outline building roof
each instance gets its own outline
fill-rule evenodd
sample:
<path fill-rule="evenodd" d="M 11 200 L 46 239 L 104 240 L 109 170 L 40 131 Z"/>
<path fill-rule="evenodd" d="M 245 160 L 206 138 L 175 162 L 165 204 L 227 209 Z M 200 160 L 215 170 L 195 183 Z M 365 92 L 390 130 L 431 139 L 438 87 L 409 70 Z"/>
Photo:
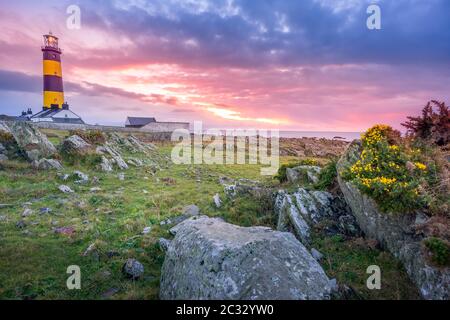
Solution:
<path fill-rule="evenodd" d="M 153 122 L 156 122 L 156 119 L 153 117 L 127 117 L 126 125 L 133 126 L 143 126 Z"/>
<path fill-rule="evenodd" d="M 49 120 L 46 119 L 51 119 L 50 122 L 51 121 L 61 123 L 84 123 L 80 116 L 79 116 L 73 112 L 68 109 L 50 109 L 48 110 L 43 110 L 38 113 L 34 115 L 30 118 L 32 121 L 50 121 Z"/>

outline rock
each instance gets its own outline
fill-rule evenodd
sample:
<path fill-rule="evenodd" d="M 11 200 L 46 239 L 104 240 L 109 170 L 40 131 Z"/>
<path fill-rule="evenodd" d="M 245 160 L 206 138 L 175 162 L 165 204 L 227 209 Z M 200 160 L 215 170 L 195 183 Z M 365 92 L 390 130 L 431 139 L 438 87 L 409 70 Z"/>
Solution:
<path fill-rule="evenodd" d="M 182 215 L 188 217 L 197 216 L 200 214 L 200 210 L 198 206 L 194 205 L 189 205 L 185 207 L 184 206 L 182 213 Z"/>
<path fill-rule="evenodd" d="M 129 168 L 119 152 L 112 147 L 113 146 L 105 145 L 102 150 L 111 156 L 113 161 L 121 170 L 125 170 Z"/>
<path fill-rule="evenodd" d="M 61 163 L 58 160 L 50 159 L 43 158 L 43 159 L 33 161 L 32 164 L 33 167 L 39 170 L 59 170 L 63 169 L 63 167 Z"/>
<path fill-rule="evenodd" d="M 33 210 L 32 210 L 28 208 L 26 208 L 21 215 L 23 217 L 27 217 L 33 214 Z"/>
<path fill-rule="evenodd" d="M 116 294 L 116 293 L 120 291 L 119 290 L 118 288 L 111 288 L 102 293 L 102 298 L 107 299 L 111 297 Z"/>
<path fill-rule="evenodd" d="M 317 249 L 313 248 L 311 250 L 311 254 L 315 260 L 319 261 L 323 258 L 323 254 L 318 251 Z"/>
<path fill-rule="evenodd" d="M 83 253 L 82 256 L 87 256 L 92 252 L 95 250 L 95 243 L 92 243 L 92 245 L 91 243 Z"/>
<path fill-rule="evenodd" d="M 329 283 L 331 288 L 331 290 L 333 293 L 338 291 L 339 290 L 339 286 L 336 279 L 334 278 L 332 279 L 331 279 Z"/>
<path fill-rule="evenodd" d="M 101 159 L 101 163 L 99 165 L 101 170 L 105 172 L 109 172 L 113 171 L 113 168 L 111 162 L 104 156 L 102 156 Z"/>
<path fill-rule="evenodd" d="M 73 135 L 69 137 L 63 140 L 63 141 L 60 148 L 61 149 L 61 153 L 74 157 L 79 156 L 83 156 L 91 152 L 93 148 L 91 144 L 88 143 L 79 136 L 77 135 Z"/>
<path fill-rule="evenodd" d="M 75 233 L 75 229 L 72 227 L 61 227 L 59 228 L 55 228 L 54 231 L 56 234 L 69 235 L 69 236 Z"/>
<path fill-rule="evenodd" d="M 40 214 L 48 214 L 52 212 L 52 209 L 47 207 L 42 207 L 44 208 L 40 208 Z"/>
<path fill-rule="evenodd" d="M 16 227 L 20 229 L 22 229 L 26 227 L 26 222 L 22 220 L 20 220 L 16 223 Z"/>
<path fill-rule="evenodd" d="M 286 178 L 289 183 L 297 183 L 300 179 L 300 173 L 296 170 L 292 168 L 286 168 Z"/>
<path fill-rule="evenodd" d="M 69 187 L 65 185 L 60 185 L 58 188 L 61 192 L 66 193 L 73 193 L 74 191 Z"/>
<path fill-rule="evenodd" d="M 142 233 L 145 234 L 149 234 L 151 232 L 152 228 L 149 226 L 150 227 L 146 227 L 144 228 Z"/>
<path fill-rule="evenodd" d="M 422 250 L 422 243 L 423 237 L 416 235 L 413 231 L 416 220 L 416 215 L 411 213 L 391 214 L 381 212 L 375 202 L 370 198 L 360 192 L 358 188 L 351 183 L 344 180 L 341 175 L 342 171 L 359 159 L 361 151 L 361 141 L 354 141 L 349 147 L 345 153 L 338 162 L 337 166 L 338 172 L 338 182 L 341 189 L 348 204 L 351 208 L 356 219 L 360 227 L 364 232 L 367 238 L 377 240 L 381 246 L 391 252 L 396 258 L 400 260 L 412 281 L 416 284 L 423 298 L 437 300 L 439 299 L 446 300 L 450 299 L 450 268 L 439 268 L 429 265 L 425 250 Z"/>
<path fill-rule="evenodd" d="M 215 204 L 216 207 L 219 208 L 221 207 L 222 203 L 221 199 L 220 198 L 219 194 L 215 194 L 213 198 L 213 200 Z"/>
<path fill-rule="evenodd" d="M 351 211 L 343 199 L 328 192 L 322 191 L 308 191 L 304 188 L 300 188 L 292 194 L 287 194 L 284 190 L 279 191 L 275 198 L 274 210 L 278 217 L 278 224 L 277 229 L 280 231 L 288 231 L 292 230 L 298 239 L 306 246 L 309 242 L 309 229 L 313 226 L 315 226 L 322 222 L 327 222 L 325 228 L 326 233 L 331 236 L 336 234 L 340 234 L 351 237 L 361 236 L 361 232 Z"/>
<path fill-rule="evenodd" d="M 0 161 L 7 161 L 8 159 L 8 157 L 4 154 L 0 154 Z"/>
<path fill-rule="evenodd" d="M 161 248 L 163 251 L 167 251 L 171 243 L 171 240 L 170 240 L 163 238 L 159 238 L 159 244 Z"/>
<path fill-rule="evenodd" d="M 320 167 L 315 166 L 301 165 L 303 166 L 299 166 L 292 168 L 287 168 L 286 171 L 286 175 L 288 182 L 293 183 L 297 183 L 302 182 L 314 184 L 318 182 L 319 180 L 319 175 L 321 171 Z"/>
<path fill-rule="evenodd" d="M 124 173 L 120 173 L 118 174 L 118 178 L 120 181 L 124 181 L 125 179 L 125 174 Z"/>
<path fill-rule="evenodd" d="M 92 193 L 98 192 L 103 190 L 99 187 L 92 187 L 91 189 L 90 187 L 90 192 L 94 192 Z"/>
<path fill-rule="evenodd" d="M 144 273 L 144 267 L 140 262 L 135 259 L 128 259 L 125 263 L 122 268 L 122 271 L 125 276 L 134 280 L 136 280 L 140 278 Z"/>
<path fill-rule="evenodd" d="M 160 292 L 160 299 L 175 299 L 198 300 L 206 299 L 223 300 L 229 299 L 238 300 L 268 300 L 286 299 L 300 300 L 311 299 L 315 300 L 328 299 L 330 295 L 330 287 L 329 280 L 321 267 L 304 246 L 290 233 L 280 232 L 263 227 L 244 228 L 226 223 L 220 219 L 203 217 L 188 219 L 177 226 L 176 236 L 169 245 L 162 269 Z"/>
<path fill-rule="evenodd" d="M 36 127 L 27 122 L 21 121 L 10 122 L 7 127 L 8 127 L 16 142 L 21 151 L 22 151 L 30 161 L 38 160 L 42 158 L 48 158 L 55 154 L 57 150 L 52 143 L 48 140 L 46 136 L 39 131 Z"/>
<path fill-rule="evenodd" d="M 67 181 L 70 177 L 70 175 L 68 174 L 58 174 L 58 177 L 63 181 Z"/>
<path fill-rule="evenodd" d="M 289 231 L 289 226 L 292 226 L 295 235 L 303 244 L 308 245 L 310 241 L 310 228 L 308 224 L 299 211 L 290 195 L 283 192 L 279 192 L 275 201 L 275 211 L 278 216 L 278 224 L 277 229 L 280 231 Z"/>
<path fill-rule="evenodd" d="M 271 189 L 261 186 L 259 182 L 246 179 L 240 179 L 233 184 L 229 185 L 225 184 L 224 187 L 224 191 L 227 197 L 232 198 L 237 197 L 248 196 L 256 198 L 261 198 L 271 193 Z"/>
<path fill-rule="evenodd" d="M 75 179 L 79 179 L 75 182 L 81 183 L 85 183 L 89 180 L 89 176 L 80 171 L 75 171 L 73 172 L 73 176 Z"/>

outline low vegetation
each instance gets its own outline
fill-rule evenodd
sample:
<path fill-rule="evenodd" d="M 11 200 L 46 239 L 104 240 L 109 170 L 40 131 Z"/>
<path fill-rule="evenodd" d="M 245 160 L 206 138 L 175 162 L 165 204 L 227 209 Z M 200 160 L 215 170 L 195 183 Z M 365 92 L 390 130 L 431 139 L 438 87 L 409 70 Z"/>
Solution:
<path fill-rule="evenodd" d="M 444 266 L 450 266 L 450 243 L 439 238 L 433 237 L 425 240 L 424 243 L 429 252 L 431 256 L 431 261 L 438 266 L 446 267 Z"/>
<path fill-rule="evenodd" d="M 70 130 L 69 132 L 69 136 L 74 135 L 76 135 L 80 137 L 85 141 L 89 143 L 89 144 L 96 145 L 104 144 L 106 140 L 105 135 L 99 130 L 83 130 L 77 129 L 79 130 Z"/>
<path fill-rule="evenodd" d="M 360 158 L 343 173 L 345 179 L 354 183 L 360 190 L 374 199 L 382 211 L 395 213 L 410 212 L 417 209 L 425 208 L 429 202 L 429 195 L 426 191 L 426 186 L 433 182 L 437 170 L 435 162 L 431 159 L 424 157 L 423 151 L 419 148 L 415 148 L 405 140 L 401 138 L 399 132 L 386 125 L 376 125 L 362 135 L 362 148 Z"/>

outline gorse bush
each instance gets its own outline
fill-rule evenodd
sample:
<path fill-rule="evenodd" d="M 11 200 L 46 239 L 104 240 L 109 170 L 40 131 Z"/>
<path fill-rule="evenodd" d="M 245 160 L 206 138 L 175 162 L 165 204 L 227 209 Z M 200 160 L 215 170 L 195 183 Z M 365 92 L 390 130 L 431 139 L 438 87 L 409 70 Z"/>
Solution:
<path fill-rule="evenodd" d="M 0 143 L 5 144 L 9 144 L 14 142 L 14 138 L 12 134 L 8 132 L 0 130 Z"/>
<path fill-rule="evenodd" d="M 429 166 L 425 164 L 421 158 L 421 153 L 419 149 L 409 149 L 401 140 L 400 133 L 386 125 L 375 125 L 362 135 L 362 149 L 360 157 L 361 158 L 343 172 L 343 178 L 353 183 L 364 193 L 368 195 L 376 201 L 382 211 L 395 213 L 412 211 L 416 209 L 422 208 L 427 205 L 427 195 L 423 189 L 422 185 L 426 184 L 428 174 L 430 170 Z"/>
<path fill-rule="evenodd" d="M 427 239 L 423 242 L 429 251 L 431 255 L 431 258 L 432 262 L 439 266 L 446 266 L 450 265 L 450 247 L 448 243 L 443 240 L 438 238 L 433 237 L 428 239 Z"/>
<path fill-rule="evenodd" d="M 321 190 L 324 190 L 329 188 L 335 184 L 337 176 L 337 171 L 336 164 L 337 166 L 337 161 L 338 160 L 334 159 L 333 160 L 323 167 L 319 175 L 319 180 L 315 185 L 314 187 Z"/>
<path fill-rule="evenodd" d="M 277 173 L 274 177 L 274 179 L 276 179 L 281 183 L 286 182 L 287 180 L 286 172 L 287 168 L 292 168 L 304 165 L 316 166 L 320 165 L 319 164 L 318 160 L 306 158 L 308 159 L 303 159 L 299 161 L 291 163 L 281 165 Z"/>

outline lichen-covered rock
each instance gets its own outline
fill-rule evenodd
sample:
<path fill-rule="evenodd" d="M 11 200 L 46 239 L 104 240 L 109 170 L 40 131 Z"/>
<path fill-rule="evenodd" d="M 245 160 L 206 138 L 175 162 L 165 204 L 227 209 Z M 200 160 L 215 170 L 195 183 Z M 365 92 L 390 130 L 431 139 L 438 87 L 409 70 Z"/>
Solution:
<path fill-rule="evenodd" d="M 267 299 L 310 299 L 315 300 L 328 299 L 330 295 L 330 282 L 322 268 L 303 245 L 290 233 L 274 231 L 265 227 L 257 227 L 245 228 L 226 223 L 219 219 L 202 216 L 189 219 L 176 226 L 176 237 L 170 242 L 162 269 L 160 293 L 161 299 L 215 299 L 219 300 L 236 299 L 262 300 Z"/>
<path fill-rule="evenodd" d="M 314 184 L 318 182 L 319 180 L 319 175 L 321 171 L 321 168 L 316 166 L 302 165 L 303 166 L 299 166 L 292 168 L 287 168 L 286 171 L 286 177 L 289 183 L 298 183 L 300 182 Z"/>
<path fill-rule="evenodd" d="M 144 273 L 144 267 L 140 262 L 135 259 L 128 259 L 125 263 L 122 268 L 122 271 L 125 276 L 134 280 L 136 280 L 140 278 Z"/>
<path fill-rule="evenodd" d="M 113 168 L 111 162 L 104 156 L 102 156 L 101 159 L 101 161 L 99 165 L 100 169 L 105 172 L 109 172 L 113 171 Z"/>
<path fill-rule="evenodd" d="M 47 159 L 43 158 L 43 159 L 33 161 L 32 166 L 37 169 L 40 170 L 59 170 L 63 169 L 63 167 L 61 163 L 57 160 L 53 159 Z"/>
<path fill-rule="evenodd" d="M 85 183 L 89 181 L 89 176 L 86 174 L 80 171 L 76 170 L 77 171 L 74 171 L 72 176 L 76 179 L 77 179 L 76 182 L 81 183 Z"/>
<path fill-rule="evenodd" d="M 22 121 L 17 122 L 12 122 L 7 125 L 4 122 L 1 128 L 6 127 L 10 130 L 9 131 L 13 136 L 18 147 L 23 153 L 30 161 L 38 160 L 42 158 L 48 158 L 55 154 L 57 150 L 52 143 L 48 140 L 46 136 L 40 132 L 37 128 L 30 124 Z"/>
<path fill-rule="evenodd" d="M 93 149 L 92 145 L 87 142 L 77 135 L 73 135 L 69 137 L 65 139 L 64 139 L 61 145 L 61 152 L 66 155 L 73 156 L 83 156 L 89 153 Z"/>
<path fill-rule="evenodd" d="M 61 192 L 66 193 L 73 193 L 74 191 L 68 186 L 64 185 L 60 185 L 58 188 Z"/>
<path fill-rule="evenodd" d="M 351 210 L 340 197 L 335 196 L 328 192 L 324 191 L 308 191 L 304 188 L 300 188 L 291 194 L 289 194 L 282 190 L 278 192 L 275 198 L 274 210 L 278 218 L 278 224 L 277 229 L 281 231 L 292 231 L 299 240 L 305 245 L 309 244 L 309 238 L 310 228 L 326 220 L 328 222 L 324 228 L 327 234 L 333 235 L 338 233 L 347 236 L 359 236 L 361 233 L 351 212 Z"/>
<path fill-rule="evenodd" d="M 119 169 L 124 170 L 128 169 L 129 167 L 125 161 L 122 157 L 119 151 L 108 145 L 104 145 L 102 150 L 111 156 L 113 161 L 111 161 L 119 167 Z"/>
<path fill-rule="evenodd" d="M 295 204 L 292 196 L 282 191 L 277 195 L 275 202 L 275 211 L 278 216 L 278 222 L 277 229 L 280 231 L 288 231 L 290 230 L 289 226 L 292 226 L 295 236 L 305 245 L 309 244 L 310 240 L 310 227 L 303 216 L 300 213 L 297 206 Z"/>
<path fill-rule="evenodd" d="M 437 268 L 430 265 L 425 254 L 421 244 L 423 239 L 422 236 L 415 234 L 413 228 L 416 222 L 416 214 L 411 213 L 397 214 L 394 215 L 381 212 L 374 201 L 360 192 L 358 188 L 350 183 L 344 180 L 340 174 L 344 169 L 353 163 L 359 158 L 361 150 L 361 145 L 359 141 L 356 141 L 351 144 L 346 152 L 339 161 L 337 166 L 338 172 L 338 180 L 340 187 L 349 206 L 350 206 L 359 225 L 367 237 L 375 239 L 385 248 L 401 261 L 410 277 L 419 289 L 422 296 L 426 299 L 450 299 L 450 268 Z"/>

